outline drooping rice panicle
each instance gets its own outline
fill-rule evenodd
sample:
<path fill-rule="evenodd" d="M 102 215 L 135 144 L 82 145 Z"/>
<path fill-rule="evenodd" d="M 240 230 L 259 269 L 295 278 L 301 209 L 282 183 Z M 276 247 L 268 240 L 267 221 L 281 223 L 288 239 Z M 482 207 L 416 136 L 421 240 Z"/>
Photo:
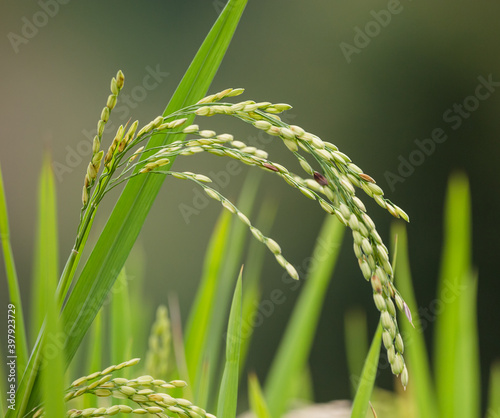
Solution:
<path fill-rule="evenodd" d="M 217 191 L 205 184 L 211 180 L 205 176 L 188 172 L 181 173 L 169 171 L 168 166 L 173 158 L 207 152 L 217 156 L 233 158 L 245 164 L 259 167 L 279 176 L 310 199 L 317 200 L 323 210 L 334 215 L 345 225 L 351 229 L 354 242 L 353 249 L 364 277 L 371 283 L 375 305 L 380 312 L 384 333 L 383 338 L 393 373 L 401 376 L 403 386 L 407 386 L 408 376 L 403 357 L 404 345 L 400 334 L 396 316 L 396 305 L 411 320 L 411 313 L 394 285 L 393 274 L 387 250 L 361 199 L 355 193 L 359 188 L 393 216 L 409 220 L 407 214 L 400 208 L 384 197 L 384 193 L 372 177 L 366 174 L 332 143 L 326 141 L 296 125 L 290 125 L 281 120 L 278 114 L 291 108 L 290 104 L 247 101 L 236 103 L 225 103 L 220 100 L 241 94 L 244 89 L 227 89 L 203 99 L 166 117 L 159 116 L 136 132 L 138 127 L 137 120 L 126 132 L 126 127 L 120 127 L 104 159 L 105 170 L 99 178 L 93 169 L 88 176 L 98 183 L 93 195 L 87 198 L 86 219 L 90 219 L 94 208 L 108 191 L 134 176 L 149 173 L 161 174 L 194 181 L 200 185 L 210 197 L 221 202 L 224 207 L 234 213 L 247 224 L 256 238 L 268 246 L 278 261 L 292 277 L 298 278 L 295 268 L 281 255 L 281 249 L 276 242 L 262 235 L 234 205 Z M 283 143 L 296 157 L 301 168 L 308 175 L 304 178 L 269 158 L 265 151 L 236 140 L 229 133 L 219 134 L 211 130 L 203 130 L 196 124 L 184 126 L 189 115 L 204 116 L 224 115 L 236 117 L 273 136 L 279 137 Z M 171 135 L 189 135 L 195 137 L 182 140 L 175 140 L 168 144 L 148 149 L 134 148 L 156 133 L 168 130 Z M 80 231 L 84 231 L 87 225 L 82 220 Z"/>
<path fill-rule="evenodd" d="M 65 400 L 70 401 L 85 394 L 95 396 L 99 398 L 111 398 L 131 401 L 138 405 L 137 409 L 127 405 L 114 405 L 110 407 L 102 407 L 81 409 L 70 409 L 67 416 L 71 418 L 80 417 L 101 417 L 121 413 L 141 415 L 152 414 L 162 417 L 170 416 L 187 417 L 198 417 L 215 418 L 215 416 L 208 413 L 203 409 L 182 398 L 175 398 L 163 391 L 170 389 L 183 388 L 187 386 L 186 382 L 179 380 L 166 381 L 145 375 L 133 379 L 117 378 L 112 378 L 112 373 L 117 370 L 137 364 L 140 359 L 134 359 L 115 366 L 111 366 L 102 371 L 93 373 L 75 380 L 67 391 Z M 45 417 L 43 405 L 35 412 L 34 417 Z"/>

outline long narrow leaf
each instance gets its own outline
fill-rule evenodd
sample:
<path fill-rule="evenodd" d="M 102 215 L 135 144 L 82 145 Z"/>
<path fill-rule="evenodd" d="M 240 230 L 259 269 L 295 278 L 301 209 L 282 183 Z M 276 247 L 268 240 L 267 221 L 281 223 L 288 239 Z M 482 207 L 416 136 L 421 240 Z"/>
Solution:
<path fill-rule="evenodd" d="M 398 250 L 397 259 L 395 265 L 395 276 L 397 287 L 404 297 L 406 302 L 412 312 L 414 327 L 405 319 L 401 320 L 403 340 L 406 346 L 405 353 L 407 360 L 410 379 L 410 393 L 414 398 L 414 403 L 417 408 L 417 416 L 436 418 L 438 417 L 437 401 L 425 343 L 424 334 L 425 329 L 419 315 L 418 306 L 414 292 L 411 276 L 406 228 L 402 223 L 394 223 L 391 231 L 393 236 L 397 236 Z"/>
<path fill-rule="evenodd" d="M 460 316 L 460 295 L 464 292 L 470 291 L 468 282 L 471 269 L 471 229 L 470 220 L 471 214 L 468 181 L 464 174 L 451 176 L 446 202 L 445 215 L 445 231 L 443 257 L 437 297 L 443 302 L 442 312 L 437 317 L 435 331 L 435 371 L 436 387 L 439 403 L 440 417 L 445 418 L 457 416 L 461 411 L 456 403 L 457 399 L 454 391 L 449 389 L 454 387 L 457 380 L 457 346 L 459 335 L 461 331 Z"/>
<path fill-rule="evenodd" d="M 477 277 L 470 275 L 467 278 L 467 291 L 463 292 L 459 297 L 460 301 L 459 318 L 460 327 L 457 331 L 457 351 L 455 368 L 456 378 L 453 391 L 455 394 L 455 410 L 457 415 L 473 418 L 479 418 L 481 409 L 480 404 L 481 391 L 480 390 L 480 367 L 476 304 L 477 296 Z"/>
<path fill-rule="evenodd" d="M 53 418 L 63 418 L 67 416 L 64 398 L 65 392 L 64 372 L 65 368 L 63 352 L 64 348 L 58 341 L 60 334 L 60 327 L 59 312 L 55 297 L 56 283 L 57 279 L 55 276 L 52 280 L 47 280 L 46 288 L 49 299 L 45 301 L 46 311 L 46 329 L 46 337 L 42 345 L 45 356 L 44 361 L 41 365 L 41 377 L 43 389 L 43 405 L 45 412 L 45 416 Z"/>
<path fill-rule="evenodd" d="M 198 397 L 199 381 L 204 360 L 204 355 L 206 355 L 206 348 L 212 323 L 213 312 L 216 304 L 216 292 L 221 275 L 221 270 L 229 234 L 229 227 L 231 223 L 231 215 L 228 211 L 223 211 L 220 216 L 210 240 L 205 258 L 203 276 L 194 302 L 192 306 L 185 337 L 186 354 L 186 360 L 187 364 L 190 369 L 190 378 L 195 396 L 194 401 L 199 405 L 203 405 Z"/>
<path fill-rule="evenodd" d="M 382 327 L 379 323 L 379 325 L 373 339 L 363 368 L 353 405 L 351 414 L 351 418 L 366 418 L 375 381 L 377 375 L 379 358 L 380 353 L 382 332 Z"/>
<path fill-rule="evenodd" d="M 123 267 L 116 281 L 110 294 L 111 298 L 110 332 L 111 364 L 119 364 L 132 358 L 132 345 L 133 337 L 131 331 L 131 317 L 128 284 L 126 269 Z M 117 371 L 116 376 L 123 377 L 127 377 L 128 367 L 123 370 Z"/>
<path fill-rule="evenodd" d="M 210 369 L 209 383 L 212 388 L 216 387 L 216 375 L 219 371 L 222 336 L 225 324 L 227 320 L 228 309 L 231 302 L 231 290 L 234 286 L 235 277 L 237 277 L 238 271 L 238 265 L 240 265 L 246 237 L 248 236 L 248 227 L 239 219 L 233 216 L 228 246 L 224 255 L 225 260 L 218 285 L 216 297 L 213 302 L 215 306 L 210 331 L 206 352 L 208 358 L 212 359 L 212 363 Z M 240 210 L 244 213 L 250 215 L 255 202 L 260 182 L 260 172 L 251 172 L 246 178 L 240 193 L 237 205 Z M 211 409 L 212 405 L 207 405 Z"/>
<path fill-rule="evenodd" d="M 221 418 L 232 418 L 236 416 L 237 403 L 238 397 L 239 363 L 241 340 L 242 299 L 242 271 L 240 271 L 235 290 L 231 307 L 228 326 L 226 345 L 226 359 L 224 371 L 220 387 L 217 412 L 217 416 Z"/>
<path fill-rule="evenodd" d="M 0 236 L 2 247 L 10 299 L 10 303 L 14 305 L 15 315 L 15 353 L 9 351 L 7 355 L 10 356 L 17 355 L 16 364 L 18 379 L 22 373 L 28 361 L 28 350 L 24 318 L 18 281 L 13 252 L 11 246 L 7 207 L 2 172 L 0 166 Z"/>
<path fill-rule="evenodd" d="M 240 371 L 243 372 L 244 367 L 254 328 L 255 315 L 260 303 L 261 293 L 259 286 L 266 253 L 266 248 L 259 242 L 255 240 L 251 240 L 249 247 L 247 260 L 245 264 L 245 279 L 243 297 L 243 314 L 242 339 Z M 259 229 L 265 234 L 269 235 L 267 231 L 270 231 L 276 217 L 278 206 L 274 201 L 268 200 L 264 200 L 255 224 L 259 225 Z"/>
<path fill-rule="evenodd" d="M 335 217 L 328 217 L 323 226 L 313 253 L 313 259 L 307 281 L 287 327 L 286 331 L 272 365 L 265 387 L 265 394 L 272 417 L 282 416 L 286 409 L 293 391 L 293 381 L 305 367 L 312 344 L 320 313 L 328 285 L 331 279 L 336 260 L 341 244 L 344 228 Z"/>
<path fill-rule="evenodd" d="M 248 380 L 249 383 L 248 387 L 251 410 L 257 418 L 271 418 L 271 416 L 257 376 L 253 373 L 251 373 Z"/>
<path fill-rule="evenodd" d="M 128 182 L 81 274 L 63 312 L 64 324 L 63 331 L 67 337 L 67 363 L 71 360 L 118 275 L 141 229 L 147 215 L 163 182 L 164 176 L 140 176 Z M 167 107 L 165 114 L 169 114 L 185 105 L 194 103 L 205 95 L 227 49 L 245 6 L 247 0 L 230 0 L 210 31 Z M 37 363 L 41 358 L 38 347 L 30 361 L 30 366 L 26 375 L 23 379 L 18 395 L 22 400 L 21 405 L 26 405 L 25 398 L 30 396 L 30 405 L 35 405 L 40 392 L 34 378 L 37 372 Z M 155 135 L 148 144 L 148 149 L 171 140 L 167 135 Z M 24 407 L 16 413 L 22 415 L 24 411 Z"/>
<path fill-rule="evenodd" d="M 35 339 L 41 327 L 46 311 L 45 301 L 50 300 L 51 294 L 47 292 L 48 287 L 53 290 L 53 283 L 56 283 L 59 276 L 57 212 L 57 202 L 54 175 L 52 170 L 50 157 L 47 154 L 44 159 L 39 182 L 38 213 L 38 221 L 37 242 L 35 252 L 35 259 L 33 277 L 31 320 L 30 335 Z M 51 280 L 50 286 L 46 281 Z"/>

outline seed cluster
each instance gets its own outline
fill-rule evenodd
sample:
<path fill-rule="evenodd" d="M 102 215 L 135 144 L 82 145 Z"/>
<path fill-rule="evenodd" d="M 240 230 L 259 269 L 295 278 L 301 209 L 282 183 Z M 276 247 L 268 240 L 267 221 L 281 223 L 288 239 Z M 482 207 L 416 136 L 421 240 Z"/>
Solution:
<path fill-rule="evenodd" d="M 403 356 L 404 347 L 397 322 L 395 305 L 405 314 L 411 323 L 411 313 L 394 285 L 392 268 L 387 250 L 361 199 L 356 194 L 356 189 L 360 189 L 395 217 L 408 221 L 408 214 L 384 197 L 384 193 L 372 177 L 366 174 L 332 143 L 326 141 L 296 125 L 290 125 L 282 121 L 278 114 L 292 107 L 282 103 L 244 101 L 237 103 L 222 103 L 223 99 L 241 94 L 244 89 L 227 89 L 219 93 L 205 97 L 196 104 L 182 109 L 166 117 L 159 116 L 136 132 L 139 123 L 135 121 L 126 133 L 126 127 L 120 127 L 104 159 L 104 172 L 98 179 L 99 183 L 91 200 L 97 204 L 106 192 L 135 176 L 147 173 L 166 175 L 195 182 L 213 199 L 218 201 L 247 225 L 256 239 L 265 244 L 274 255 L 280 265 L 295 279 L 299 278 L 296 269 L 283 256 L 279 245 L 272 239 L 264 236 L 237 207 L 216 190 L 208 185 L 212 180 L 207 176 L 190 172 L 175 172 L 169 170 L 170 161 L 179 156 L 188 156 L 204 152 L 223 157 L 229 157 L 251 166 L 255 166 L 277 175 L 308 198 L 317 201 L 324 211 L 337 217 L 340 222 L 351 229 L 354 242 L 353 248 L 363 276 L 371 283 L 375 305 L 380 312 L 380 317 L 384 330 L 383 338 L 393 373 L 400 376 L 404 387 L 408 383 L 408 375 Z M 211 130 L 203 130 L 196 124 L 186 126 L 187 118 L 192 115 L 199 116 L 229 115 L 240 119 L 273 136 L 279 137 L 284 144 L 295 156 L 306 176 L 299 176 L 280 164 L 271 160 L 265 151 L 246 144 L 227 133 L 219 134 Z M 171 135 L 180 135 L 181 139 L 153 148 L 134 148 L 155 133 L 167 131 Z M 97 177 L 98 167 L 90 173 L 84 209 L 88 203 L 88 192 Z M 104 110 L 101 122 L 109 115 Z M 121 168 L 121 174 L 112 177 L 115 172 Z M 86 213 L 87 218 L 91 218 L 90 208 Z"/>
<path fill-rule="evenodd" d="M 90 394 L 102 398 L 111 397 L 117 399 L 128 400 L 138 405 L 138 408 L 133 408 L 127 405 L 114 405 L 110 407 L 87 408 L 82 410 L 72 408 L 68 412 L 68 417 L 72 418 L 81 417 L 103 417 L 123 413 L 140 415 L 152 414 L 162 418 L 173 417 L 190 418 L 214 418 L 216 417 L 185 399 L 172 397 L 163 391 L 167 389 L 184 388 L 187 384 L 181 380 L 166 381 L 154 378 L 148 375 L 141 376 L 135 379 L 115 378 L 110 374 L 117 370 L 137 364 L 140 359 L 134 359 L 115 366 L 111 366 L 106 369 L 78 379 L 73 382 L 65 397 L 66 402 L 86 394 Z M 42 407 L 35 413 L 34 418 L 44 416 L 44 411 Z"/>

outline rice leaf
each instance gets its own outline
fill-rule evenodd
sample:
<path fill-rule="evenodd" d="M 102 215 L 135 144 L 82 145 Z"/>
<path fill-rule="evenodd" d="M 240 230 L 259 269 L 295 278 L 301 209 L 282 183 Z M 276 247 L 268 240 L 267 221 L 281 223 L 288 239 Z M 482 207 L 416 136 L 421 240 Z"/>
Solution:
<path fill-rule="evenodd" d="M 444 241 L 442 262 L 437 295 L 443 306 L 442 312 L 437 317 L 435 331 L 435 369 L 436 387 L 441 418 L 455 417 L 461 412 L 458 406 L 455 390 L 449 390 L 454 387 L 458 377 L 457 363 L 458 359 L 457 345 L 462 328 L 460 310 L 461 296 L 465 292 L 471 292 L 470 274 L 471 268 L 471 213 L 468 180 L 464 174 L 455 174 L 450 179 L 446 200 Z"/>
<path fill-rule="evenodd" d="M 57 201 L 54 174 L 52 170 L 50 155 L 46 154 L 44 158 L 41 173 L 39 180 L 38 199 L 38 216 L 37 235 L 33 276 L 31 322 L 30 336 L 35 340 L 41 327 L 45 315 L 46 309 L 45 302 L 51 297 L 51 293 L 48 293 L 48 280 L 52 282 L 56 283 L 59 276 L 57 210 Z M 53 285 L 50 283 L 50 289 L 52 289 Z"/>
<path fill-rule="evenodd" d="M 382 329 L 381 323 L 379 325 L 373 339 L 362 371 L 354 400 L 351 414 L 351 418 L 365 418 L 370 406 L 370 400 L 378 370 L 378 365 L 381 345 Z"/>
<path fill-rule="evenodd" d="M 457 380 L 454 383 L 455 403 L 455 415 L 473 418 L 479 418 L 481 409 L 480 404 L 481 393 L 480 388 L 480 369 L 479 348 L 477 322 L 477 309 L 476 305 L 477 297 L 477 275 L 467 277 L 467 291 L 463 292 L 459 297 L 460 303 L 459 314 L 460 330 L 457 330 L 456 362 L 455 371 Z"/>
<path fill-rule="evenodd" d="M 228 330 L 226 336 L 226 358 L 224 370 L 219 392 L 217 414 L 218 418 L 232 418 L 236 416 L 238 393 L 239 367 L 239 360 L 241 344 L 241 330 L 242 308 L 242 268 L 238 278 L 233 298 L 229 317 Z"/>
<path fill-rule="evenodd" d="M 398 248 L 397 259 L 395 265 L 395 278 L 397 286 L 404 298 L 412 313 L 412 317 L 415 328 L 406 320 L 401 321 L 403 340 L 406 346 L 405 350 L 408 361 L 408 370 L 410 378 L 409 383 L 411 388 L 410 394 L 417 409 L 417 416 L 433 418 L 438 418 L 438 414 L 436 394 L 425 343 L 424 333 L 427 325 L 421 322 L 418 309 L 418 305 L 413 288 L 412 279 L 409 261 L 409 254 L 406 228 L 404 224 L 398 222 L 393 224 L 391 230 L 392 236 L 397 236 L 397 244 Z"/>
<path fill-rule="evenodd" d="M 220 216 L 215 227 L 210 240 L 204 262 L 203 275 L 195 300 L 192 306 L 185 335 L 185 350 L 186 362 L 189 369 L 189 373 L 195 395 L 194 401 L 203 408 L 204 406 L 198 397 L 199 383 L 204 360 L 207 353 L 207 347 L 210 330 L 212 326 L 212 320 L 217 298 L 216 292 L 221 275 L 222 266 L 231 223 L 231 215 L 228 211 L 223 211 Z"/>
<path fill-rule="evenodd" d="M 344 228 L 337 219 L 332 216 L 326 219 L 321 230 L 313 253 L 311 266 L 306 283 L 295 308 L 270 370 L 265 387 L 265 393 L 271 415 L 278 417 L 284 414 L 293 393 L 293 381 L 305 368 L 328 285 L 330 281 L 341 244 Z"/>
<path fill-rule="evenodd" d="M 229 240 L 225 253 L 223 255 L 225 262 L 221 271 L 221 276 L 213 303 L 214 309 L 206 352 L 206 358 L 210 358 L 211 362 L 209 381 L 211 388 L 217 387 L 216 383 L 217 381 L 216 374 L 220 371 L 221 349 L 222 336 L 224 331 L 224 325 L 227 321 L 228 310 L 231 302 L 231 290 L 234 286 L 234 281 L 238 273 L 238 265 L 240 265 L 246 237 L 248 234 L 248 227 L 239 219 L 233 217 L 230 230 Z M 246 178 L 240 193 L 237 206 L 246 214 L 250 215 L 255 202 L 260 180 L 261 172 L 251 172 Z M 215 405 L 208 404 L 207 409 L 214 409 Z M 211 394 L 210 399 L 215 399 L 215 394 Z"/>
<path fill-rule="evenodd" d="M 252 411 L 254 415 L 258 418 L 271 418 L 271 416 L 264 396 L 259 382 L 258 378 L 255 373 L 250 373 L 248 380 L 248 386 L 250 405 Z"/>
<path fill-rule="evenodd" d="M 25 325 L 18 280 L 13 253 L 10 240 L 10 233 L 8 221 L 8 214 L 2 172 L 0 166 L 0 236 L 6 273 L 10 302 L 14 306 L 15 314 L 15 328 L 16 350 L 15 354 L 17 356 L 16 363 L 17 377 L 18 381 L 24 370 L 28 361 L 28 349 Z M 8 355 L 14 355 L 13 353 L 8 352 Z M 10 408 L 8 413 L 11 413 Z"/>
<path fill-rule="evenodd" d="M 348 312 L 345 316 L 345 334 L 346 354 L 349 373 L 350 376 L 359 376 L 362 370 L 364 362 L 368 352 L 368 342 L 367 337 L 368 333 L 366 319 L 366 315 L 363 311 L 356 309 Z M 353 398 L 357 388 L 357 382 L 353 379 L 351 379 L 351 391 Z"/>
<path fill-rule="evenodd" d="M 72 359 L 90 325 L 117 277 L 140 231 L 151 206 L 162 184 L 164 176 L 140 176 L 128 182 L 84 268 L 65 306 L 63 314 L 64 322 L 63 331 L 67 337 L 66 364 Z M 205 95 L 227 49 L 245 6 L 247 0 L 230 0 L 222 12 L 203 43 L 166 109 L 165 114 L 169 114 L 185 105 L 194 103 Z M 25 398 L 31 398 L 28 407 L 36 405 L 39 394 L 39 386 L 35 383 L 40 357 L 38 346 L 31 358 L 28 372 L 19 385 L 18 397 L 23 401 L 19 402 L 22 409 L 15 412 L 19 415 L 23 414 L 27 403 Z M 156 135 L 149 142 L 148 149 L 171 140 L 167 135 Z"/>
<path fill-rule="evenodd" d="M 102 308 L 98 313 L 94 320 L 90 330 L 90 337 L 87 352 L 87 358 L 85 371 L 81 374 L 88 375 L 96 371 L 103 369 L 103 364 L 102 353 L 104 348 L 102 344 L 104 339 L 103 330 L 103 318 L 105 314 Z M 87 396 L 83 398 L 83 409 L 93 407 L 97 407 L 96 399 L 93 397 Z"/>

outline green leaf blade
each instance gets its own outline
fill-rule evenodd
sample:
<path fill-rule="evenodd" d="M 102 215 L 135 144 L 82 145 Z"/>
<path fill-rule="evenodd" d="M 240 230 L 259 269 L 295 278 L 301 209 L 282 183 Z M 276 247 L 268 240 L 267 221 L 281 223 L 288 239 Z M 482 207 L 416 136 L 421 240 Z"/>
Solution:
<path fill-rule="evenodd" d="M 397 260 L 395 264 L 395 278 L 397 287 L 403 296 L 412 313 L 413 321 L 415 328 L 404 317 L 401 322 L 403 340 L 405 344 L 405 355 L 407 359 L 408 367 L 410 392 L 414 399 L 418 415 L 433 418 L 438 418 L 437 401 L 424 337 L 424 324 L 421 320 L 418 310 L 418 306 L 413 287 L 409 260 L 409 256 L 407 236 L 405 225 L 401 223 L 394 223 L 392 227 L 392 235 L 397 237 Z"/>
<path fill-rule="evenodd" d="M 226 346 L 226 360 L 220 388 L 218 401 L 217 416 L 221 418 L 232 418 L 236 416 L 238 393 L 239 369 L 241 342 L 242 299 L 242 271 L 240 271 L 235 290 L 231 306 L 228 326 Z"/>
<path fill-rule="evenodd" d="M 335 265 L 343 234 L 344 228 L 335 217 L 331 216 L 326 219 L 322 228 L 313 253 L 313 260 L 308 280 L 295 308 L 270 370 L 265 387 L 265 394 L 272 417 L 282 416 L 293 393 L 293 380 L 305 369 L 324 298 Z"/>
<path fill-rule="evenodd" d="M 382 333 L 382 327 L 380 323 L 372 341 L 363 369 L 359 382 L 359 383 L 354 400 L 351 414 L 351 418 L 366 418 L 367 413 L 370 405 L 370 399 L 372 394 L 375 381 L 378 371 L 378 365 L 381 345 Z"/>

